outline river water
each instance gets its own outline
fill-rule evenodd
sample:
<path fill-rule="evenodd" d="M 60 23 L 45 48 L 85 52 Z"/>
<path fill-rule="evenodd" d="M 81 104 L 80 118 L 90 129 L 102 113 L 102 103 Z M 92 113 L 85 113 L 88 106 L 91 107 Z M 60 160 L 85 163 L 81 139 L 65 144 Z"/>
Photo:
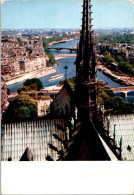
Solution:
<path fill-rule="evenodd" d="M 52 81 L 49 81 L 50 77 L 51 77 L 58 74 L 65 74 L 65 70 L 64 67 L 66 66 L 68 67 L 67 72 L 67 78 L 70 78 L 75 77 L 76 73 L 76 67 L 74 64 L 76 57 L 65 57 L 67 58 L 62 58 L 58 60 L 59 64 L 60 65 L 54 64 L 54 68 L 56 69 L 56 73 L 54 73 L 50 75 L 43 77 L 40 78 L 43 84 L 43 87 L 46 87 L 59 84 L 59 82 L 65 79 L 65 77 L 60 78 Z M 97 72 L 97 76 L 98 80 L 102 80 L 107 83 L 110 87 L 118 87 L 122 86 L 122 85 L 116 82 L 115 82 L 98 70 Z M 55 47 L 58 48 L 70 48 L 75 46 L 78 42 L 78 40 L 72 40 L 62 43 L 55 44 L 50 47 L 53 48 Z M 16 92 L 17 90 L 17 88 L 21 87 L 23 84 L 23 82 L 19 82 L 12 85 L 9 85 L 8 88 L 9 88 L 11 93 Z M 70 54 L 70 51 L 68 50 L 62 50 L 58 51 L 54 49 L 51 49 L 51 50 L 55 55 L 62 54 Z M 124 99 L 127 100 L 125 101 L 130 100 L 128 101 L 134 103 L 134 96 L 132 95 L 128 97 L 130 98 Z M 74 53 L 76 52 L 71 52 Z M 117 96 L 119 95 L 118 93 Z"/>

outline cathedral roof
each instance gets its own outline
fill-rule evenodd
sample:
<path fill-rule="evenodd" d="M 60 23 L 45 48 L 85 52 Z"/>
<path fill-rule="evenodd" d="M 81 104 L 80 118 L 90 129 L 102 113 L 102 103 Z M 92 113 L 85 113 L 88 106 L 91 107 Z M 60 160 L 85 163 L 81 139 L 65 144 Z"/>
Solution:
<path fill-rule="evenodd" d="M 115 127 L 115 141 L 117 145 L 117 147 L 119 147 L 121 138 L 122 138 L 122 149 L 121 156 L 122 160 L 134 160 L 134 114 L 119 114 L 117 115 L 113 114 L 111 115 L 110 116 L 110 125 L 109 129 L 110 133 L 110 137 L 113 138 L 114 130 L 114 125 Z M 107 120 L 105 116 L 105 128 L 107 125 Z"/>

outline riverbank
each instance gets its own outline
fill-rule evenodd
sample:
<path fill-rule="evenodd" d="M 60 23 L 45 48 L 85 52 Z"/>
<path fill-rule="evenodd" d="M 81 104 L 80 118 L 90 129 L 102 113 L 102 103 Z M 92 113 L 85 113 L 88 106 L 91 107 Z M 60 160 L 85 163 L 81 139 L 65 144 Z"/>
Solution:
<path fill-rule="evenodd" d="M 128 85 L 128 86 L 130 85 L 134 86 L 134 78 L 132 75 L 131 77 L 127 75 L 121 74 L 123 75 L 116 75 L 118 74 L 106 68 L 104 65 L 100 64 L 99 66 L 98 64 L 98 70 L 102 71 L 103 73 L 104 74 L 116 82 L 123 85 Z"/>
<path fill-rule="evenodd" d="M 71 57 L 76 57 L 76 54 L 58 54 L 60 55 L 55 55 L 55 59 L 57 60 L 62 58 Z"/>
<path fill-rule="evenodd" d="M 123 73 L 122 74 L 118 74 L 118 72 L 112 71 L 106 68 L 103 64 L 99 64 L 98 66 L 98 70 L 99 70 L 105 75 L 112 80 L 119 84 L 124 85 L 129 85 L 127 86 L 131 85 L 134 86 L 134 77 Z M 64 54 L 60 53 L 62 54 L 55 55 L 55 60 L 58 60 L 63 58 L 72 57 L 76 57 L 76 54 Z M 54 42 L 53 44 L 55 44 Z"/>
<path fill-rule="evenodd" d="M 54 41 L 50 43 L 49 42 L 49 46 L 54 45 L 52 44 L 64 43 L 68 41 L 74 40 L 78 38 L 67 38 L 69 39 L 64 39 L 60 41 Z"/>
<path fill-rule="evenodd" d="M 24 81 L 27 79 L 35 78 L 39 78 L 45 76 L 55 73 L 57 71 L 52 67 L 46 67 L 44 71 L 44 69 L 41 69 L 37 71 L 37 70 L 30 73 L 25 73 L 22 75 L 18 77 L 14 77 L 10 80 L 6 81 L 6 85 L 11 85 L 19 82 Z"/>
<path fill-rule="evenodd" d="M 48 91 L 46 92 L 55 91 L 60 91 L 63 86 L 64 85 L 55 85 L 47 87 L 46 87 L 40 90 L 43 91 Z"/>
<path fill-rule="evenodd" d="M 58 93 L 61 89 L 63 86 L 64 85 L 55 85 L 51 86 L 42 88 L 39 92 L 51 93 L 56 92 Z M 18 94 L 17 92 L 13 92 L 15 93 L 10 93 L 12 94 L 8 95 L 8 100 L 10 101 L 14 99 Z"/>
<path fill-rule="evenodd" d="M 6 85 L 10 85 L 20 82 L 27 80 L 25 79 L 38 78 L 43 77 L 54 73 L 57 71 L 52 67 L 46 67 L 45 70 L 42 69 L 34 71 L 31 73 L 25 73 L 18 76 L 12 77 L 10 80 L 6 81 Z M 60 41 L 54 41 L 48 44 L 51 45 L 61 43 L 63 43 L 69 41 L 77 39 L 75 38 L 71 38 L 67 39 L 64 39 Z M 55 57 L 55 61 L 56 60 L 66 57 L 70 57 L 67 53 L 67 56 L 59 56 Z M 74 56 L 72 53 L 72 57 Z"/>
<path fill-rule="evenodd" d="M 75 59 L 75 57 L 70 57 L 71 54 L 72 55 L 77 55 L 75 53 L 71 53 L 73 54 L 67 52 L 64 53 L 59 51 L 58 53 L 56 52 L 53 53 L 57 58 L 59 62 L 59 64 L 58 65 L 54 64 L 54 68 L 56 69 L 57 74 L 63 74 L 65 73 L 64 66 L 68 66 L 68 71 L 67 69 L 68 77 L 69 78 L 71 78 L 76 76 L 76 66 L 74 65 Z M 109 86 L 114 87 L 121 87 L 121 85 L 113 81 L 113 79 L 110 79 L 110 74 L 107 76 L 101 71 L 98 70 L 97 73 L 98 80 L 102 80 L 108 84 Z M 57 79 L 53 81 L 50 82 L 49 80 L 51 77 L 51 75 L 46 76 L 42 76 L 41 74 L 41 80 L 43 84 L 43 87 L 48 87 L 54 85 L 58 85 L 60 81 L 66 79 Z M 11 92 L 12 93 L 17 91 L 17 87 L 18 88 L 22 86 L 22 84 L 21 82 L 13 85 L 8 86 Z M 67 43 L 69 43 L 68 47 L 72 48 L 75 44 L 76 46 L 76 40 L 72 41 Z M 64 46 L 62 47 L 66 46 L 66 43 L 61 45 Z M 60 43 L 58 46 L 59 47 L 61 47 Z M 67 56 L 68 54 L 69 56 Z M 70 58 L 67 58 L 68 57 Z"/>

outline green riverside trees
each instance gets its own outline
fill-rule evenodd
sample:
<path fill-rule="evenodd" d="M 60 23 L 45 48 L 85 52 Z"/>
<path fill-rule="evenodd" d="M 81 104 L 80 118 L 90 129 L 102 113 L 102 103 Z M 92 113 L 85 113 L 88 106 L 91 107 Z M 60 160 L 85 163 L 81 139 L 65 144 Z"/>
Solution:
<path fill-rule="evenodd" d="M 36 86 L 34 85 L 37 85 L 37 90 L 41 90 L 43 87 L 43 85 L 41 81 L 39 80 L 41 79 L 35 78 L 31 78 L 33 79 L 28 79 L 22 84 L 25 86 L 30 86 L 31 88 Z"/>
<path fill-rule="evenodd" d="M 39 78 L 34 78 L 32 79 L 28 79 L 24 82 L 22 87 L 17 89 L 18 95 L 14 100 L 10 102 L 8 109 L 4 115 L 3 116 L 3 121 L 7 122 L 16 121 L 31 120 L 35 119 L 38 115 L 37 101 L 38 99 L 37 91 L 43 88 L 43 85 Z"/>

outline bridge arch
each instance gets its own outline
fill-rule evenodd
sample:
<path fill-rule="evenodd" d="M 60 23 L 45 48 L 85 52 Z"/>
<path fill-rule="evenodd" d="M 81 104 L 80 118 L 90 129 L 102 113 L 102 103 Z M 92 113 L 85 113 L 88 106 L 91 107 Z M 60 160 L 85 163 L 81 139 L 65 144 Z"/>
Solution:
<path fill-rule="evenodd" d="M 129 95 L 133 95 L 134 97 L 134 91 L 130 91 L 127 93 L 129 97 Z"/>
<path fill-rule="evenodd" d="M 134 91 L 121 91 L 120 94 L 120 96 L 125 97 L 132 95 L 134 95 Z"/>
<path fill-rule="evenodd" d="M 120 96 L 123 97 L 127 97 L 127 92 L 126 91 L 122 91 L 121 93 L 120 91 Z"/>

